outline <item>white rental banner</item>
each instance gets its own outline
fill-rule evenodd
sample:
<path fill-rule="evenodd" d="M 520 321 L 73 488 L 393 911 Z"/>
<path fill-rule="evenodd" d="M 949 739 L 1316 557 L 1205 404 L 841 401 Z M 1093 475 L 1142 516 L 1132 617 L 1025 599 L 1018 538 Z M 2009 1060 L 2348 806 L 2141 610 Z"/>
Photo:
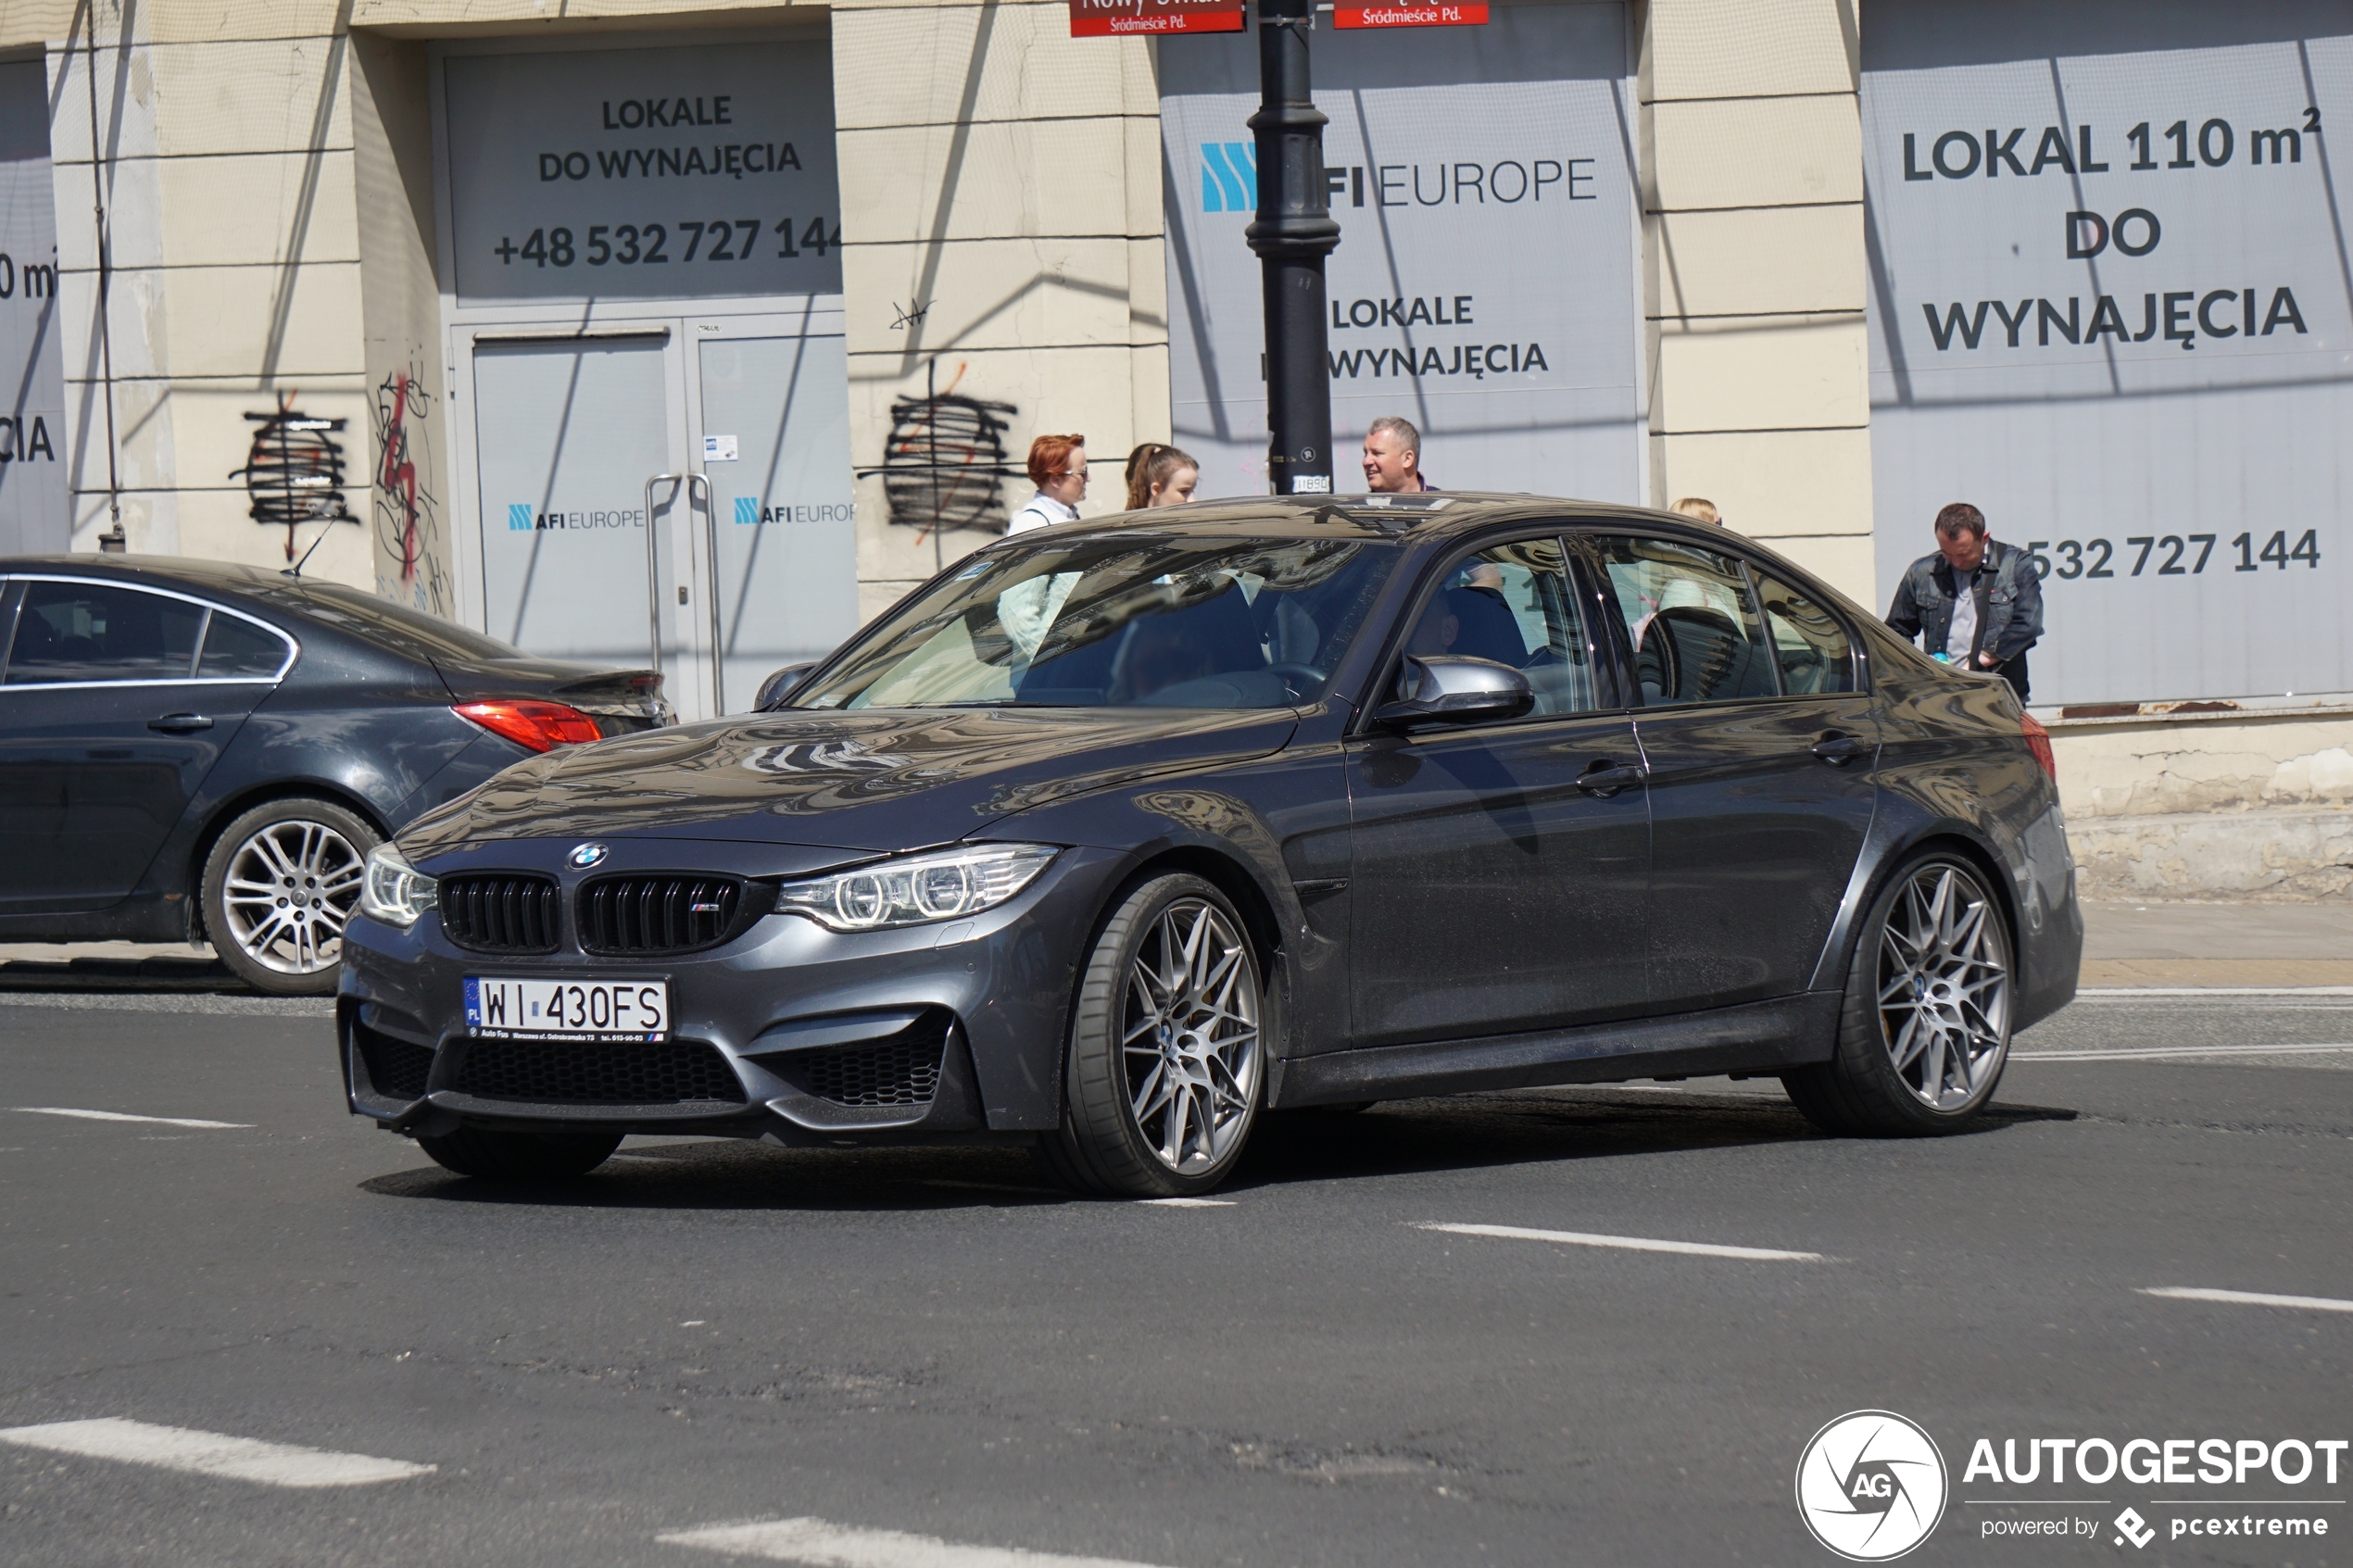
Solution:
<path fill-rule="evenodd" d="M 839 293 L 841 236 L 829 51 L 818 42 L 453 56 L 445 60 L 456 290 L 462 305 L 557 299 L 747 297 Z"/>
<path fill-rule="evenodd" d="M 1339 32 L 1319 22 L 1312 45 L 1331 208 L 1342 236 L 1327 267 L 1337 490 L 1363 488 L 1359 445 L 1372 418 L 1402 414 L 1424 431 L 1423 471 L 1436 485 L 1640 501 L 1644 467 L 1639 366 L 1638 212 L 1632 157 L 1634 109 L 1625 7 L 1616 5 L 1494 6 L 1488 26 Z M 1243 240 L 1256 203 L 1255 149 L 1246 122 L 1259 104 L 1254 35 L 1164 39 L 1158 45 L 1167 222 L 1174 440 L 1202 461 L 1202 496 L 1265 494 L 1267 443 L 1260 261 Z"/>
<path fill-rule="evenodd" d="M 1955 499 L 1980 506 L 1994 536 L 2042 556 L 2047 633 L 2032 659 L 2035 702 L 2086 703 L 2339 692 L 2353 688 L 2353 534 L 2345 527 L 2353 506 L 2353 283 L 2344 208 L 2353 201 L 2353 12 L 2340 0 L 2215 6 L 2194 0 L 2093 0 L 2057 7 L 2012 0 L 1872 0 L 1864 9 L 1862 102 L 1871 287 L 1872 441 L 1881 608 L 1907 563 L 1931 550 L 1934 512 Z"/>
<path fill-rule="evenodd" d="M 66 552 L 71 538 L 66 466 L 59 454 L 65 443 L 64 395 L 57 296 L 57 261 L 45 67 L 36 59 L 0 64 L 0 554 Z"/>

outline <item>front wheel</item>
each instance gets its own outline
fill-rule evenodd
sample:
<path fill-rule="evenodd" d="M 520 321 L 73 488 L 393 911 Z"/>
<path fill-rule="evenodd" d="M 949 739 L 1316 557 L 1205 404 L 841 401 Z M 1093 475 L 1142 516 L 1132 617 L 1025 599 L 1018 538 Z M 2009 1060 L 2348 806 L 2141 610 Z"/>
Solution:
<path fill-rule="evenodd" d="M 2010 1035 L 2013 960 L 2009 932 L 2001 906 L 1974 868 L 1954 857 L 1931 853 L 1908 861 L 1879 894 L 1869 912 L 1850 966 L 1838 1043 L 1831 1060 L 1783 1075 L 1783 1085 L 1799 1110 L 1818 1125 L 1833 1134 L 1886 1136 L 1935 1135 L 1959 1130 L 1991 1100 L 2006 1064 Z"/>
<path fill-rule="evenodd" d="M 546 1133 L 506 1131 L 462 1127 L 446 1135 L 418 1137 L 419 1146 L 438 1164 L 457 1174 L 518 1182 L 556 1181 L 580 1177 L 604 1162 L 622 1143 L 622 1133 L 569 1129 Z"/>
<path fill-rule="evenodd" d="M 1235 1169 L 1257 1118 L 1263 1095 L 1265 1047 L 1260 1025 L 1265 993 L 1258 960 L 1239 912 L 1222 892 L 1201 877 L 1174 873 L 1147 880 L 1126 896 L 1101 933 L 1084 968 L 1069 1041 L 1062 1124 L 1041 1142 L 1041 1155 L 1051 1173 L 1079 1190 L 1130 1198 L 1196 1195 L 1217 1187 Z"/>

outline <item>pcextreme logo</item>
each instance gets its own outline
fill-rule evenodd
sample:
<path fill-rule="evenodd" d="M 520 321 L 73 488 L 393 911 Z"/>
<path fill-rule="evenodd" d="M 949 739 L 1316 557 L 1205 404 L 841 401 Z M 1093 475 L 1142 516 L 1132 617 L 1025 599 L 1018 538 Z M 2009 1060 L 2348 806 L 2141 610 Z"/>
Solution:
<path fill-rule="evenodd" d="M 1797 1468 L 1795 1492 L 1801 1517 L 1818 1542 L 1838 1556 L 1854 1562 L 1877 1562 L 1902 1557 L 1928 1537 L 1942 1517 L 1947 1499 L 1947 1472 L 1940 1451 L 1925 1430 L 1903 1415 L 1869 1409 L 1842 1415 L 1818 1431 L 1806 1446 Z"/>

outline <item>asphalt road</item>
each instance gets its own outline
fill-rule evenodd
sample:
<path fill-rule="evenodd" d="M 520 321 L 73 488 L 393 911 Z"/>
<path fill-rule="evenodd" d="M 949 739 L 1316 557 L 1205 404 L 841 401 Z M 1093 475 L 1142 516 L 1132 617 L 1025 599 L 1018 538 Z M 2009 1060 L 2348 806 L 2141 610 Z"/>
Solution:
<path fill-rule="evenodd" d="M 1421 1101 L 1271 1122 L 1224 1206 L 1078 1203 L 1043 1190 L 1021 1151 L 810 1152 L 646 1138 L 562 1197 L 458 1179 L 342 1110 L 324 1019 L 233 997 L 128 997 L 0 1000 L 0 1429 L 108 1418 L 434 1467 L 367 1484 L 299 1486 L 302 1461 L 243 1478 L 0 1442 L 0 1561 L 12 1564 L 658 1564 L 726 1562 L 663 1534 L 775 1519 L 1185 1568 L 1219 1564 L 1826 1563 L 1792 1497 L 1808 1436 L 1849 1410 L 1897 1411 L 1935 1436 L 1956 1499 L 1910 1562 L 2333 1563 L 2353 1560 L 2353 1461 L 2333 1485 L 2034 1486 L 1962 1478 L 1976 1437 L 2352 1437 L 2353 1313 L 2144 1295 L 2169 1286 L 2353 1298 L 2353 995 L 2090 998 L 2021 1038 L 1995 1114 L 1977 1134 L 1932 1142 L 1849 1142 L 1816 1136 L 1769 1084 L 1695 1083 Z M 2216 1501 L 2332 1522 L 2326 1537 L 2170 1538 L 2171 1522 Z M 1661 1252 L 1427 1230 L 1428 1223 L 1507 1226 L 1820 1255 L 1813 1261 Z M 972 1560 L 897 1537 L 846 1536 L 805 1561 L 952 1566 Z M 1987 1537 L 1991 1521 L 2076 1514 L 2101 1521 L 2096 1538 Z M 2161 1532 L 2145 1551 L 2118 1544 L 2105 1520 L 2129 1504 Z M 244 1124 L 198 1126 L 54 1115 L 74 1110 Z"/>

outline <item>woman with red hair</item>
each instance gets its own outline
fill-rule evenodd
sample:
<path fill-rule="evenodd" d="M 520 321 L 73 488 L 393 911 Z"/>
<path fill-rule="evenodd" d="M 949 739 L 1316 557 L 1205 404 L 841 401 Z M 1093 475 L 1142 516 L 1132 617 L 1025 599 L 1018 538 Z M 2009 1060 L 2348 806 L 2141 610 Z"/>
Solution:
<path fill-rule="evenodd" d="M 1038 493 L 1013 516 L 1007 530 L 1008 535 L 1077 519 L 1076 504 L 1086 497 L 1088 487 L 1088 462 L 1083 434 L 1049 434 L 1038 436 L 1030 449 L 1026 469 Z"/>

